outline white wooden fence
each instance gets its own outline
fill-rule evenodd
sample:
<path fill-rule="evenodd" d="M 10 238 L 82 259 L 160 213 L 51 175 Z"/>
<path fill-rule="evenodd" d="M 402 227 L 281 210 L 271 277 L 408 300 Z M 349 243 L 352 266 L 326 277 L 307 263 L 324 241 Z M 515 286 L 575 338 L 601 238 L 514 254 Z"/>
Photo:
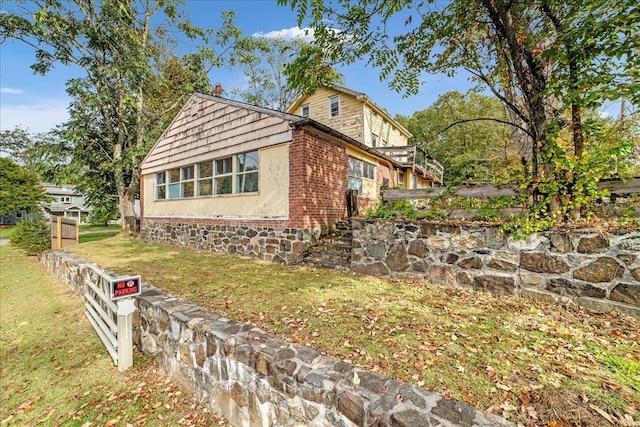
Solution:
<path fill-rule="evenodd" d="M 120 300 L 116 303 L 112 298 L 112 282 L 119 280 L 90 264 L 86 264 L 90 271 L 85 280 L 85 314 L 121 372 L 132 366 L 132 352 L 133 344 L 131 315 L 135 309 L 133 299 Z"/>

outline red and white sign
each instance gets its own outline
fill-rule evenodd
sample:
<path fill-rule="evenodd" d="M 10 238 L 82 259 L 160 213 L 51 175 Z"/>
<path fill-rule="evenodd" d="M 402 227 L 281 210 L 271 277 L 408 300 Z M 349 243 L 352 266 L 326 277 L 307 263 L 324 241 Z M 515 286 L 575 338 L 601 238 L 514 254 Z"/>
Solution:
<path fill-rule="evenodd" d="M 111 299 L 115 300 L 142 294 L 141 293 L 141 276 L 133 276 L 131 277 L 118 278 L 111 281 Z"/>

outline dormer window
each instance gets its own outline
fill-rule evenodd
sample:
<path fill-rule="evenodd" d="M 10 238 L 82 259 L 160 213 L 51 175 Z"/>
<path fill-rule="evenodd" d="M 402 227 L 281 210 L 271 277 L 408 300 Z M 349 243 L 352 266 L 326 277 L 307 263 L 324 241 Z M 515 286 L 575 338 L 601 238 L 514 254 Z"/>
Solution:
<path fill-rule="evenodd" d="M 71 202 L 71 197 L 67 196 L 61 196 L 60 198 L 60 202 L 67 204 L 70 204 Z"/>
<path fill-rule="evenodd" d="M 301 107 L 301 116 L 309 118 L 309 112 L 310 114 L 309 104 L 306 104 Z"/>
<path fill-rule="evenodd" d="M 340 116 L 340 99 L 339 94 L 335 96 L 329 98 L 330 116 L 331 118 Z"/>

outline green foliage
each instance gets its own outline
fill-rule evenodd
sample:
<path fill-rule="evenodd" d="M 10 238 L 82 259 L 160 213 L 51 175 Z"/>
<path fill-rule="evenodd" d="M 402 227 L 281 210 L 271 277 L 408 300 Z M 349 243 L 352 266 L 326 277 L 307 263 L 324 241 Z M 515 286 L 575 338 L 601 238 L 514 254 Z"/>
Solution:
<path fill-rule="evenodd" d="M 413 216 L 414 207 L 409 200 L 401 200 L 384 203 L 380 203 L 375 207 L 371 207 L 366 210 L 365 215 L 369 218 L 378 218 L 393 219 L 399 217 L 412 218 Z"/>
<path fill-rule="evenodd" d="M 43 187 L 39 183 L 39 178 L 37 174 L 26 169 L 18 165 L 8 158 L 0 157 L 0 199 L 2 202 L 0 205 L 0 216 L 4 216 L 12 213 L 31 212 L 40 210 L 40 203 L 50 199 L 46 194 Z"/>
<path fill-rule="evenodd" d="M 478 94 L 473 91 L 463 94 L 453 91 L 441 95 L 433 105 L 408 117 L 399 116 L 395 118 L 413 134 L 411 142 L 424 148 L 444 166 L 444 182 L 449 186 L 475 182 L 505 182 L 514 170 L 522 170 L 518 153 L 511 139 L 511 128 L 503 122 L 509 120 L 498 98 Z"/>
<path fill-rule="evenodd" d="M 51 245 L 51 241 L 49 224 L 40 218 L 34 218 L 36 217 L 20 221 L 15 227 L 14 233 L 11 239 L 11 243 L 22 249 L 29 255 L 36 255 L 45 250 L 50 249 Z"/>

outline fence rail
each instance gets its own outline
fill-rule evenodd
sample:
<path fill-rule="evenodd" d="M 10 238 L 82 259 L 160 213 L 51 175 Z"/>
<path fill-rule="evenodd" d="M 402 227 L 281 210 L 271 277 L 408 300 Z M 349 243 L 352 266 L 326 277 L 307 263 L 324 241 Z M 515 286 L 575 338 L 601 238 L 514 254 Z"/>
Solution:
<path fill-rule="evenodd" d="M 78 221 L 74 219 L 57 216 L 54 220 L 51 221 L 51 249 L 56 250 L 73 245 L 78 243 L 79 229 Z"/>
<path fill-rule="evenodd" d="M 123 371 L 132 366 L 132 346 L 131 309 L 133 305 L 133 301 L 115 303 L 111 297 L 111 289 L 112 283 L 115 279 L 100 269 L 90 264 L 86 264 L 89 273 L 85 276 L 85 314 L 120 371 Z"/>
<path fill-rule="evenodd" d="M 386 189 L 383 194 L 383 202 L 387 202 L 403 200 L 428 200 L 437 198 L 446 200 L 455 198 L 486 199 L 503 196 L 508 197 L 516 197 L 522 193 L 517 185 L 508 185 L 501 187 L 497 187 L 490 184 L 473 184 L 446 188 L 448 187 L 432 187 L 424 189 Z M 607 189 L 613 198 L 625 197 L 635 194 L 640 194 L 640 176 L 626 181 L 618 180 L 603 180 L 598 183 L 598 187 L 602 190 Z M 623 211 L 627 216 L 640 217 L 640 206 L 635 206 L 628 208 L 609 206 L 598 207 L 599 211 L 608 216 L 621 216 Z M 475 216 L 479 209 L 451 209 L 448 213 L 448 219 L 469 219 Z M 520 208 L 515 207 L 502 210 L 501 215 L 504 219 L 510 215 L 517 215 L 528 211 L 524 207 Z"/>

